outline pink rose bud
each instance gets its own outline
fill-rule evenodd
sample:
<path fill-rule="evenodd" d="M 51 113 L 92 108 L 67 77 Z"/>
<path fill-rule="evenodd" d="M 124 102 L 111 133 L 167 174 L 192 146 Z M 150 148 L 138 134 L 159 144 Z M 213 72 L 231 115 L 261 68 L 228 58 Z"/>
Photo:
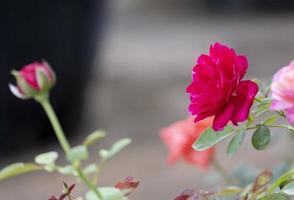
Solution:
<path fill-rule="evenodd" d="M 290 124 L 294 126 L 294 61 L 292 61 L 289 65 L 282 68 L 275 73 L 271 86 L 271 93 L 272 99 L 271 110 L 281 111 L 285 111 L 286 117 Z"/>
<path fill-rule="evenodd" d="M 13 70 L 12 74 L 16 79 L 16 86 L 9 83 L 9 87 L 12 93 L 16 96 L 22 99 L 28 99 L 40 94 L 46 93 L 52 88 L 56 81 L 55 73 L 54 72 L 46 61 L 41 61 L 43 62 L 34 62 L 30 64 L 23 66 L 21 70 L 17 71 Z"/>

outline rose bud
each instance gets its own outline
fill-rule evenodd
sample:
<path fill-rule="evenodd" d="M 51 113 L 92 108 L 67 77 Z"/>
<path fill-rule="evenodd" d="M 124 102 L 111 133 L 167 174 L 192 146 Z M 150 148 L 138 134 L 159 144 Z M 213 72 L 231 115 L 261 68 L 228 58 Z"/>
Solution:
<path fill-rule="evenodd" d="M 54 72 L 46 61 L 41 61 L 43 62 L 34 62 L 30 64 L 23 66 L 21 70 L 17 71 L 13 70 L 12 74 L 16 79 L 16 86 L 9 83 L 9 87 L 12 93 L 16 96 L 22 99 L 28 99 L 36 96 L 40 94 L 46 93 L 52 88 L 56 81 L 55 73 Z"/>

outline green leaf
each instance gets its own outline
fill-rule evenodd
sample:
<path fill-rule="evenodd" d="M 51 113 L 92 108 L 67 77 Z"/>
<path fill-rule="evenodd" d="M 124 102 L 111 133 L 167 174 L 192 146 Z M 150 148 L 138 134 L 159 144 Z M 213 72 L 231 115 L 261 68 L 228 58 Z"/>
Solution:
<path fill-rule="evenodd" d="M 57 167 L 59 168 L 57 169 L 59 173 L 67 175 L 75 175 L 76 177 L 77 173 L 74 167 L 70 165 L 66 165 L 66 166 L 61 167 Z"/>
<path fill-rule="evenodd" d="M 263 188 L 267 185 L 269 184 L 272 179 L 273 175 L 272 172 L 268 171 L 264 171 L 260 173 L 255 180 L 252 190 L 253 193 L 254 191 L 254 193 Z"/>
<path fill-rule="evenodd" d="M 13 177 L 18 175 L 35 171 L 41 170 L 43 168 L 33 163 L 24 163 L 18 162 L 20 163 L 16 163 L 9 165 L 1 170 L 0 173 L 0 180 L 2 180 Z"/>
<path fill-rule="evenodd" d="M 274 123 L 275 122 L 277 117 L 274 115 L 266 119 L 261 123 L 265 125 L 270 125 Z"/>
<path fill-rule="evenodd" d="M 271 101 L 269 100 L 263 100 L 262 102 L 255 107 L 252 111 L 253 114 L 257 116 L 258 116 L 269 110 L 270 104 L 271 106 Z"/>
<path fill-rule="evenodd" d="M 293 181 L 289 183 L 282 188 L 282 192 L 286 194 L 287 195 L 293 196 L 294 194 L 294 181 Z"/>
<path fill-rule="evenodd" d="M 219 142 L 232 135 L 234 129 L 230 126 L 229 125 L 225 127 L 223 131 L 219 131 L 217 132 L 215 131 L 211 128 L 206 129 L 201 135 L 199 138 L 193 145 L 194 150 L 199 151 L 205 150 L 211 147 Z"/>
<path fill-rule="evenodd" d="M 243 129 L 238 130 L 236 134 L 232 139 L 229 144 L 227 148 L 227 153 L 228 155 L 232 155 L 235 154 L 241 145 L 245 137 L 246 130 L 242 128 Z"/>
<path fill-rule="evenodd" d="M 80 160 L 87 160 L 89 155 L 88 156 L 88 151 L 86 147 L 82 145 L 78 146 L 76 146 L 70 149 L 70 150 L 67 155 L 67 159 L 72 162 Z"/>
<path fill-rule="evenodd" d="M 43 165 L 44 169 L 49 172 L 53 172 L 55 168 L 55 161 L 56 161 L 58 157 L 58 153 L 54 151 L 49 152 L 45 153 L 44 153 L 36 156 L 35 158 L 35 162 L 38 164 Z"/>
<path fill-rule="evenodd" d="M 123 149 L 128 145 L 131 143 L 131 139 L 127 138 L 124 138 L 120 140 L 113 144 L 112 146 L 109 150 L 105 150 L 105 149 L 100 150 L 100 156 L 104 159 L 108 159 L 112 157 L 122 150 Z"/>
<path fill-rule="evenodd" d="M 281 194 L 277 193 L 273 193 L 273 194 L 268 195 L 262 198 L 261 200 L 289 200 L 289 198 Z"/>
<path fill-rule="evenodd" d="M 88 175 L 89 174 L 96 172 L 97 170 L 98 169 L 96 164 L 92 163 L 93 164 L 89 164 L 83 171 L 84 173 Z"/>
<path fill-rule="evenodd" d="M 106 136 L 106 132 L 101 130 L 98 130 L 94 132 L 87 136 L 83 143 L 83 145 L 88 146 L 92 145 L 93 144 L 99 140 L 100 139 Z"/>
<path fill-rule="evenodd" d="M 35 162 L 38 164 L 43 165 L 55 165 L 55 161 L 56 161 L 58 157 L 58 153 L 54 151 L 50 151 L 52 152 L 49 152 L 37 155 L 35 158 Z"/>
<path fill-rule="evenodd" d="M 103 200 L 122 200 L 127 200 L 127 197 L 125 197 L 125 192 L 122 190 L 112 187 L 100 187 L 102 188 L 98 188 L 103 198 Z M 86 200 L 102 200 L 102 199 L 97 198 L 95 194 L 91 191 L 89 191 L 86 195 Z"/>
<path fill-rule="evenodd" d="M 249 113 L 246 125 L 248 127 L 254 120 L 254 116 L 250 113 Z"/>
<path fill-rule="evenodd" d="M 270 131 L 268 127 L 263 125 L 260 125 L 254 132 L 252 136 L 252 144 L 254 148 L 258 150 L 262 150 L 265 149 L 270 142 L 271 134 L 270 136 Z"/>

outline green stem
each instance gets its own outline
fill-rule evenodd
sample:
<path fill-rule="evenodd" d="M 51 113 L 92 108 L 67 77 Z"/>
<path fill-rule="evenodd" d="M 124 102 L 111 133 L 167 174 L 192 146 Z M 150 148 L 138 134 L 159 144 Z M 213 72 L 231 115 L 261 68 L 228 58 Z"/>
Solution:
<path fill-rule="evenodd" d="M 89 188 L 93 191 L 98 198 L 98 199 L 102 199 L 102 195 L 101 194 L 94 184 L 90 181 L 88 179 L 85 175 L 80 168 L 76 168 L 76 170 L 80 178 L 87 186 Z"/>
<path fill-rule="evenodd" d="M 271 194 L 275 191 L 276 188 L 280 186 L 283 182 L 289 178 L 292 178 L 294 175 L 294 171 L 292 170 L 279 177 L 268 189 L 268 193 Z"/>
<path fill-rule="evenodd" d="M 34 99 L 41 104 L 45 111 L 49 119 L 57 137 L 59 142 L 61 145 L 66 155 L 70 150 L 71 148 L 69 143 L 66 137 L 65 136 L 64 132 L 52 106 L 50 103 L 49 99 L 48 94 L 44 94 L 46 95 L 39 96 Z M 77 166 L 75 168 L 78 175 L 81 180 L 85 183 L 87 187 L 93 191 L 98 198 L 98 199 L 102 199 L 102 195 L 101 194 L 94 184 L 90 181 L 89 181 L 87 177 L 80 168 L 79 165 L 75 165 L 75 163 L 72 163 L 73 166 Z"/>
<path fill-rule="evenodd" d="M 50 100 L 42 100 L 40 102 L 46 113 L 48 117 L 55 132 L 59 142 L 61 145 L 63 149 L 66 154 L 69 152 L 70 148 L 70 146 L 67 140 L 63 131 L 56 115 L 49 101 Z"/>
<path fill-rule="evenodd" d="M 97 170 L 94 177 L 94 183 L 98 184 L 99 176 L 101 171 L 105 164 L 106 160 L 104 159 L 102 159 L 99 164 L 97 168 Z"/>
<path fill-rule="evenodd" d="M 227 184 L 231 184 L 232 182 L 231 177 L 230 179 L 229 175 L 225 169 L 219 162 L 217 159 L 214 159 L 212 163 L 212 164 L 214 168 L 222 177 Z"/>
<path fill-rule="evenodd" d="M 266 125 L 267 127 L 276 128 L 288 128 L 287 125 Z M 247 130 L 257 129 L 258 127 L 259 126 L 256 126 L 252 127 L 248 127 Z"/>

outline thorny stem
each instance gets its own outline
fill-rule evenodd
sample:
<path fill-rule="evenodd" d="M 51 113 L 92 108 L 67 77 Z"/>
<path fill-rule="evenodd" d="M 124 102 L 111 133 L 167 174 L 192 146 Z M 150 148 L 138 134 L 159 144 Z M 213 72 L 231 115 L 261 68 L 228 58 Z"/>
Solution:
<path fill-rule="evenodd" d="M 45 94 L 38 96 L 34 99 L 41 104 L 47 115 L 54 130 L 59 142 L 63 149 L 66 155 L 70 150 L 71 148 L 69 143 L 65 135 L 60 123 L 52 106 L 50 103 L 48 94 Z M 79 177 L 85 184 L 85 185 L 93 191 L 98 198 L 98 199 L 102 199 L 102 195 L 101 194 L 94 184 L 90 181 L 88 179 L 79 166 L 79 164 L 72 162 L 73 167 L 74 166 Z"/>

